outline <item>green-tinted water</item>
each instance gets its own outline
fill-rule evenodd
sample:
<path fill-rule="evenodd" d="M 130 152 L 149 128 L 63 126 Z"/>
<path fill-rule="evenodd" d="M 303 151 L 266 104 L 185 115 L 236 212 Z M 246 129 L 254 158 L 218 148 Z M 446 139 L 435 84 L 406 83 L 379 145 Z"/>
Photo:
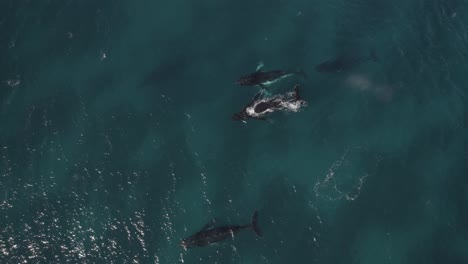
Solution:
<path fill-rule="evenodd" d="M 50 1 L 2 0 L 0 10 L 0 263 L 405 263 L 468 263 L 468 238 L 467 221 L 468 185 L 467 176 L 468 140 L 466 93 L 468 6 L 464 1 L 451 0 L 409 1 L 360 0 L 296 1 L 165 1 Z M 240 76 L 253 71 L 261 60 L 267 69 L 294 69 L 301 66 L 309 75 L 308 79 L 291 78 L 272 87 L 271 93 L 283 93 L 299 82 L 309 106 L 300 113 L 274 114 L 269 122 L 251 120 L 245 124 L 229 119 L 257 93 L 257 88 L 235 86 L 234 81 Z M 179 240 L 194 233 L 215 216 L 220 224 L 245 224 L 257 208 L 263 239 L 246 230 L 233 239 L 207 248 L 182 249 Z M 314 70 L 315 65 L 343 54 L 366 54 L 375 49 L 381 62 L 366 62 L 342 73 L 319 73 Z"/>

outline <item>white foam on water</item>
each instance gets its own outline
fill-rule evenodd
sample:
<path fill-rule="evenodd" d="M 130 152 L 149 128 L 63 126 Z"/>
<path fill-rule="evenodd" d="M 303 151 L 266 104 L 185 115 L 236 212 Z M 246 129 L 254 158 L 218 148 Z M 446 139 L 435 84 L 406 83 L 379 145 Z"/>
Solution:
<path fill-rule="evenodd" d="M 344 154 L 332 164 L 324 178 L 317 181 L 313 188 L 316 197 L 333 201 L 343 200 L 352 201 L 356 200 L 359 196 L 364 185 L 365 181 L 369 174 L 365 172 L 361 176 L 346 175 L 342 172 L 347 170 L 346 166 L 350 166 L 348 158 L 349 153 L 352 151 L 354 155 L 359 155 L 359 151 L 355 151 L 362 149 L 358 147 L 345 150 Z M 356 165 L 355 163 L 350 165 Z M 346 185 L 344 187 L 340 185 Z"/>

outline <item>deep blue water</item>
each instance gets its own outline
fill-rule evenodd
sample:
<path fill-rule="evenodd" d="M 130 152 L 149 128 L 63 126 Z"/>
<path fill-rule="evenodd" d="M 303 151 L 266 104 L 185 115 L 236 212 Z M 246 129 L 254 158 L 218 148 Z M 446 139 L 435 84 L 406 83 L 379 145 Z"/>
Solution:
<path fill-rule="evenodd" d="M 319 0 L 181 1 L 1 0 L 0 11 L 0 263 L 360 263 L 468 263 L 468 131 L 467 116 L 468 2 L 460 0 Z M 271 86 L 271 94 L 285 93 L 299 82 L 308 107 L 297 113 L 274 113 L 268 121 L 250 120 L 246 123 L 231 121 L 231 115 L 247 104 L 259 88 L 235 86 L 237 77 L 254 71 L 261 61 L 267 70 L 303 68 L 309 78 L 291 77 Z M 234 239 L 203 248 L 182 249 L 178 241 L 198 231 L 215 216 L 219 224 L 247 224 L 257 208 L 263 237 L 259 238 L 249 230 L 235 235 Z M 337 74 L 314 71 L 317 64 L 343 55 L 365 58 L 372 50 L 379 56 L 379 62 L 365 61 Z"/>

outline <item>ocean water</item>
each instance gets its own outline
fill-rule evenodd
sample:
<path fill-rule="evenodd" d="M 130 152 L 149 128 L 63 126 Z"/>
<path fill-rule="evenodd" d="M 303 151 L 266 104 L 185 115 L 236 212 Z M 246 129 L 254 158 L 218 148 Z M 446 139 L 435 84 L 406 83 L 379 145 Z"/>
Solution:
<path fill-rule="evenodd" d="M 460 0 L 317 0 L 183 1 L 1 0 L 0 11 L 0 263 L 349 263 L 468 263 L 468 131 L 467 116 L 468 2 Z M 298 82 L 309 107 L 298 113 L 274 113 L 268 121 L 235 122 L 230 118 L 252 98 L 259 88 L 235 86 L 235 79 L 254 70 L 263 61 L 266 70 L 301 68 L 309 74 L 307 79 L 292 77 L 270 87 L 273 94 L 287 92 Z M 221 224 L 247 224 L 256 209 L 263 238 L 246 229 L 228 241 L 207 247 L 183 249 L 178 242 L 197 231 L 214 217 Z M 320 63 L 344 54 L 364 57 L 373 50 L 380 57 L 378 62 L 367 61 L 340 73 L 320 73 L 313 68 Z"/>

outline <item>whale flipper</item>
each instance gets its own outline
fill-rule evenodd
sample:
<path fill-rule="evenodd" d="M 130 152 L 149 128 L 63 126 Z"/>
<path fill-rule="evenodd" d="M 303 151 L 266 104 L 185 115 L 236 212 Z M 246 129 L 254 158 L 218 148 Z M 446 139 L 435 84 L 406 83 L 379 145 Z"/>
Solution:
<path fill-rule="evenodd" d="M 300 87 L 299 85 L 295 85 L 293 91 L 293 95 L 295 100 L 300 100 L 302 99 L 299 93 L 299 87 Z"/>
<path fill-rule="evenodd" d="M 261 60 L 257 66 L 256 71 L 257 72 L 261 72 L 264 66 L 264 64 Z"/>
<path fill-rule="evenodd" d="M 214 218 L 204 226 L 202 227 L 201 231 L 207 230 L 213 228 L 217 221 L 217 220 L 218 219 Z"/>
<path fill-rule="evenodd" d="M 252 222 L 251 224 L 252 228 L 256 234 L 256 235 L 260 237 L 263 236 L 261 231 L 258 226 L 258 211 L 255 211 L 252 218 Z"/>

